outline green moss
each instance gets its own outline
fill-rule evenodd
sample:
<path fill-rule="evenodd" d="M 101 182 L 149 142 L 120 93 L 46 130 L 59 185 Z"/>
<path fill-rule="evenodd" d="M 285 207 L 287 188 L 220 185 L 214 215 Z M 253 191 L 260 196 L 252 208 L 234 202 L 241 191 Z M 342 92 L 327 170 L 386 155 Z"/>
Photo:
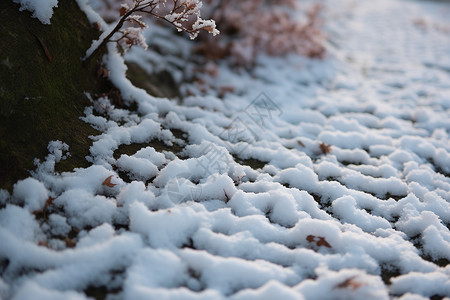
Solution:
<path fill-rule="evenodd" d="M 180 93 L 177 85 L 171 74 L 167 71 L 162 71 L 158 73 L 154 74 L 149 74 L 137 64 L 128 61 L 127 66 L 128 68 L 127 73 L 127 77 L 134 85 L 143 89 L 147 91 L 151 95 L 157 97 L 176 98 L 180 98 Z"/>
<path fill-rule="evenodd" d="M 165 143 L 157 139 L 155 139 L 147 143 L 135 143 L 127 145 L 123 144 L 119 146 L 119 147 L 114 153 L 114 158 L 116 159 L 120 158 L 121 155 L 125 154 L 130 156 L 134 154 L 143 148 L 150 146 L 154 148 L 157 152 L 168 151 L 177 154 L 182 151 L 182 147 L 176 144 L 175 143 L 171 146 L 166 145 Z"/>
<path fill-rule="evenodd" d="M 236 162 L 242 165 L 246 165 L 252 167 L 250 168 L 257 170 L 257 169 L 261 169 L 268 163 L 253 158 L 245 159 L 240 159 L 239 157 L 235 156 L 233 156 Z"/>
<path fill-rule="evenodd" d="M 90 104 L 83 92 L 98 93 L 108 90 L 107 83 L 95 74 L 99 66 L 98 59 L 94 58 L 84 65 L 81 60 L 93 39 L 98 38 L 99 32 L 91 27 L 86 17 L 74 0 L 59 1 L 51 20 L 51 25 L 43 25 L 27 11 L 19 12 L 19 6 L 11 1 L 0 1 L 0 8 L 0 61 L 0 188 L 10 188 L 17 180 L 28 176 L 28 170 L 33 169 L 33 158 L 43 159 L 47 154 L 47 143 L 52 140 L 60 140 L 68 144 L 72 155 L 70 159 L 61 163 L 57 166 L 59 170 L 70 170 L 76 167 L 87 167 L 85 156 L 89 154 L 89 148 L 92 143 L 88 137 L 98 133 L 78 118 L 83 115 L 84 107 Z M 41 40 L 51 57 L 50 63 L 43 47 L 37 37 Z"/>
<path fill-rule="evenodd" d="M 135 154 L 138 151 L 149 146 L 153 147 L 156 151 L 161 152 L 166 151 L 171 152 L 176 155 L 179 155 L 183 148 L 180 144 L 174 143 L 171 147 L 162 141 L 157 139 L 154 139 L 147 143 L 133 143 L 128 145 L 124 144 L 120 145 L 114 152 L 113 156 L 115 159 L 119 159 L 121 155 L 125 154 L 130 156 Z M 187 141 L 187 134 L 181 130 L 171 128 L 173 129 L 169 129 L 175 137 L 182 140 L 186 143 Z"/>

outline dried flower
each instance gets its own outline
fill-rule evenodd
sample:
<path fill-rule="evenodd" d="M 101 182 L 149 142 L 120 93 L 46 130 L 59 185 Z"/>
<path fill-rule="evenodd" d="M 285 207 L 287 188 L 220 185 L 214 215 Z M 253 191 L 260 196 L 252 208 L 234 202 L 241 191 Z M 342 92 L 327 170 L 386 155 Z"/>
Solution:
<path fill-rule="evenodd" d="M 231 58 L 231 63 L 240 66 L 250 67 L 259 53 L 278 56 L 293 53 L 298 53 L 310 57 L 322 57 L 325 51 L 323 44 L 324 36 L 321 29 L 321 22 L 319 16 L 322 7 L 314 4 L 309 11 L 303 13 L 303 22 L 294 14 L 302 14 L 300 10 L 296 9 L 296 1 L 292 0 L 250 0 L 246 1 L 238 0 L 208 0 L 206 10 L 215 21 L 219 24 L 224 35 L 218 40 L 213 41 L 206 36 L 201 36 L 201 43 L 196 50 L 209 59 L 219 59 L 225 57 Z"/>

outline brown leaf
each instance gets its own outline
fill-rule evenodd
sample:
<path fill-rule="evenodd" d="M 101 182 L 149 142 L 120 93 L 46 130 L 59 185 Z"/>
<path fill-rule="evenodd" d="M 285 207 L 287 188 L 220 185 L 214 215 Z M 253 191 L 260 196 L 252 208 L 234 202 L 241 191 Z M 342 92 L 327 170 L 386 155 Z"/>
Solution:
<path fill-rule="evenodd" d="M 330 145 L 325 144 L 321 142 L 320 142 L 319 146 L 321 151 L 322 151 L 323 154 L 327 154 L 331 152 L 332 150 L 332 146 Z"/>
<path fill-rule="evenodd" d="M 301 147 L 305 147 L 305 145 L 301 140 L 297 140 L 298 145 L 303 146 Z"/>
<path fill-rule="evenodd" d="M 335 288 L 350 288 L 351 290 L 355 290 L 364 285 L 363 283 L 356 281 L 355 280 L 356 275 L 347 279 L 341 283 L 335 286 Z"/>
<path fill-rule="evenodd" d="M 51 58 L 50 53 L 45 45 L 40 38 L 36 36 L 42 47 L 47 58 L 50 63 L 52 63 L 52 59 Z"/>
<path fill-rule="evenodd" d="M 326 241 L 324 237 L 318 237 L 319 239 L 316 243 L 317 246 L 324 246 L 328 248 L 332 248 L 330 244 Z"/>
<path fill-rule="evenodd" d="M 47 200 L 46 199 L 45 207 L 47 207 L 52 204 L 55 198 L 54 198 L 50 196 L 49 196 Z"/>
<path fill-rule="evenodd" d="M 112 179 L 113 175 L 111 175 L 105 179 L 102 184 L 103 185 L 111 188 L 115 186 L 116 185 L 118 185 L 111 182 L 111 177 Z"/>
<path fill-rule="evenodd" d="M 330 244 L 326 241 L 324 237 L 316 236 L 312 235 L 308 235 L 306 238 L 306 240 L 310 243 L 311 243 L 315 242 L 318 247 L 323 246 L 328 248 L 332 248 Z"/>
<path fill-rule="evenodd" d="M 119 13 L 120 11 L 120 16 L 126 15 L 124 14 L 127 13 L 128 9 L 129 8 L 125 6 L 121 6 L 120 9 Z"/>
<path fill-rule="evenodd" d="M 316 237 L 312 235 L 308 235 L 306 238 L 307 241 L 311 243 L 314 242 L 315 238 Z"/>
<path fill-rule="evenodd" d="M 50 63 L 52 63 L 52 61 L 50 53 L 45 45 L 41 39 L 27 27 L 28 31 L 37 39 L 44 52 L 45 55 Z"/>

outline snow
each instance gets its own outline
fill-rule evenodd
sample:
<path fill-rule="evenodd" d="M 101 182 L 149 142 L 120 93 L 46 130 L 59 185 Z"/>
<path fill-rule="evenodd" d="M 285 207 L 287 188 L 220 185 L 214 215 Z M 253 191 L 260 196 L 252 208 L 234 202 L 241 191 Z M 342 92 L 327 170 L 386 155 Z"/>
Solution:
<path fill-rule="evenodd" d="M 38 224 L 33 216 L 27 211 L 18 206 L 14 205 L 7 205 L 4 209 L 0 211 L 0 222 L 2 228 L 17 236 L 21 236 L 24 241 L 31 241 L 38 242 L 39 238 L 42 238 L 43 236 L 42 232 Z"/>
<path fill-rule="evenodd" d="M 33 13 L 32 17 L 39 19 L 40 22 L 44 24 L 49 24 L 53 13 L 53 8 L 58 6 L 58 0 L 14 0 L 12 1 L 21 5 L 20 10 L 27 10 Z"/>
<path fill-rule="evenodd" d="M 383 283 L 379 277 L 369 275 L 360 270 L 350 269 L 345 269 L 335 272 L 328 270 L 324 267 L 319 267 L 316 271 L 318 278 L 317 280 L 306 280 L 299 285 L 298 290 L 304 295 L 305 299 L 310 299 L 314 298 L 323 299 L 327 298 L 338 299 L 389 299 L 388 295 L 383 288 Z"/>
<path fill-rule="evenodd" d="M 13 196 L 17 202 L 23 204 L 30 212 L 38 210 L 43 208 L 48 197 L 48 192 L 44 185 L 36 179 L 32 178 L 28 178 L 17 182 L 14 186 Z"/>
<path fill-rule="evenodd" d="M 392 285 L 393 292 L 399 294 L 406 291 L 429 297 L 433 296 L 435 294 L 450 295 L 450 282 L 449 278 L 450 274 L 450 269 L 448 266 L 438 271 L 424 274 L 422 273 L 412 272 L 394 279 Z"/>
<path fill-rule="evenodd" d="M 425 299 L 433 296 L 450 297 L 450 143 L 450 75 L 446 55 L 450 50 L 450 40 L 442 28 L 450 28 L 448 16 L 450 5 L 444 2 L 389 0 L 355 2 L 339 0 L 326 2 L 329 35 L 328 56 L 320 61 L 292 55 L 285 57 L 259 57 L 252 72 L 238 72 L 221 62 L 217 66 L 217 76 L 207 75 L 203 79 L 211 87 L 203 94 L 197 86 L 182 81 L 183 73 L 193 72 L 194 65 L 187 60 L 193 44 L 152 23 L 145 32 L 149 50 L 131 49 L 123 58 L 110 42 L 104 64 L 110 72 L 109 80 L 120 90 L 125 103 L 137 103 L 137 111 L 115 108 L 107 97 L 97 99 L 91 94 L 92 106 L 86 108 L 82 119 L 101 132 L 93 137 L 88 160 L 92 166 L 61 173 L 55 171 L 55 164 L 71 155 L 64 141 L 50 141 L 47 156 L 28 177 L 15 183 L 11 193 L 0 189 L 0 299 L 87 299 L 87 288 L 104 288 L 108 299 Z M 164 68 L 171 72 L 183 91 L 196 91 L 180 103 L 175 99 L 157 98 L 134 86 L 126 77 L 127 62 L 139 62 L 147 72 Z M 109 27 L 92 8 L 100 4 L 77 0 L 92 22 L 99 22 L 106 33 Z M 21 1 L 22 8 L 34 10 L 38 19 L 42 10 L 52 8 L 53 2 Z M 234 87 L 234 91 L 219 97 L 217 91 L 223 84 Z M 120 146 L 142 146 L 130 153 L 119 153 Z M 425 19 L 426 30 L 416 25 L 415 18 Z M 156 46 L 167 52 L 164 56 L 152 50 Z"/>

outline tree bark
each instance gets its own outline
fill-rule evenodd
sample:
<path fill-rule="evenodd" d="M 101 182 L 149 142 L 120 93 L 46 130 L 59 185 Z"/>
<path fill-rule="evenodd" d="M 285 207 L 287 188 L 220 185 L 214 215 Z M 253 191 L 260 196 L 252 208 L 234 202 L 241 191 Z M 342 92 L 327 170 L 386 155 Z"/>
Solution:
<path fill-rule="evenodd" d="M 78 118 L 83 115 L 85 106 L 90 104 L 84 93 L 99 94 L 112 89 L 105 79 L 96 75 L 100 63 L 93 58 L 88 64 L 82 64 L 81 59 L 93 40 L 98 38 L 99 32 L 91 27 L 86 17 L 74 0 L 60 0 L 51 20 L 51 25 L 45 25 L 31 17 L 31 13 L 26 11 L 19 12 L 19 5 L 10 1 L 0 1 L 0 70 L 0 188 L 11 190 L 14 183 L 19 179 L 26 178 L 34 167 L 33 159 L 44 159 L 48 152 L 47 147 L 49 141 L 59 140 L 68 144 L 70 148 L 71 158 L 58 165 L 59 170 L 70 170 L 74 167 L 84 167 L 88 166 L 85 156 L 89 154 L 89 148 L 91 144 L 90 135 L 96 134 L 95 130 Z"/>

